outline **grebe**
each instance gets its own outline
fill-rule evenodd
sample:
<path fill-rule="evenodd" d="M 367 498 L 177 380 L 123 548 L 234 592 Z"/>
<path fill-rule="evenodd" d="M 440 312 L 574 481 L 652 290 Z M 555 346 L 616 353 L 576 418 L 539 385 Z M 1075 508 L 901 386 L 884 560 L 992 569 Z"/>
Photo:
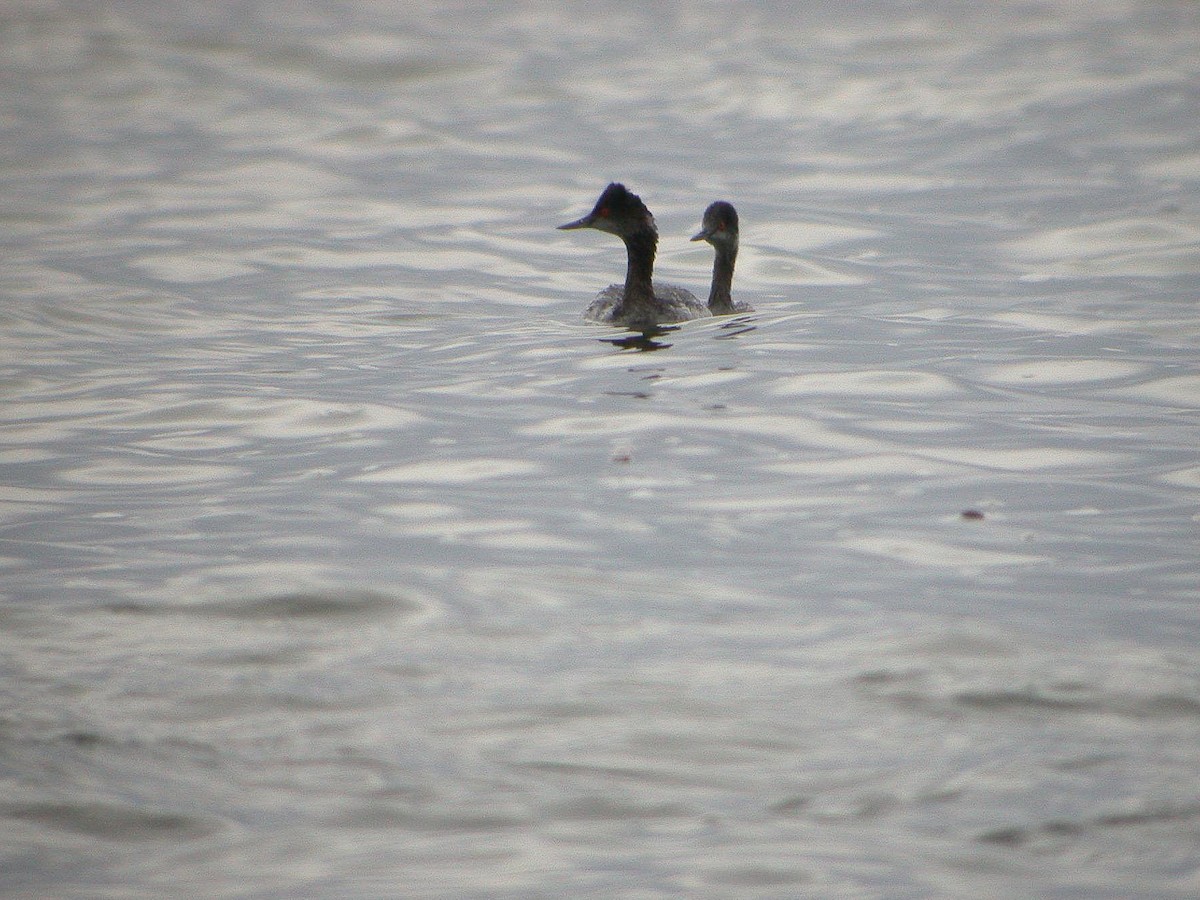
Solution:
<path fill-rule="evenodd" d="M 614 284 L 600 292 L 584 313 L 584 319 L 594 322 L 623 325 L 638 329 L 688 320 L 711 315 L 709 308 L 692 293 L 677 286 L 652 284 L 652 272 L 658 238 L 654 218 L 640 198 L 618 183 L 611 183 L 604 191 L 589 214 L 575 221 L 557 227 L 563 230 L 593 228 L 618 236 L 624 241 L 627 251 L 627 271 L 624 286 Z"/>
<path fill-rule="evenodd" d="M 715 254 L 708 307 L 713 316 L 753 312 L 753 307 L 743 302 L 732 301 L 731 286 L 738 249 L 738 216 L 734 207 L 726 201 L 717 201 L 708 206 L 703 216 L 702 229 L 690 239 L 694 241 L 705 240 L 713 246 Z"/>

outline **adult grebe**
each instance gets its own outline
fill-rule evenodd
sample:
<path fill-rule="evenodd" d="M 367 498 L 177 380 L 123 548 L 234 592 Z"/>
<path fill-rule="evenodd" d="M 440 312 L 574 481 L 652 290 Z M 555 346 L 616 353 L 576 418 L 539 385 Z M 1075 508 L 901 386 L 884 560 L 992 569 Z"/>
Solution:
<path fill-rule="evenodd" d="M 709 308 L 693 294 L 678 286 L 652 284 L 652 273 L 658 238 L 654 218 L 640 198 L 618 183 L 611 183 L 604 191 L 589 214 L 577 220 L 557 227 L 563 230 L 593 228 L 621 237 L 627 248 L 627 271 L 624 286 L 614 284 L 602 290 L 583 315 L 587 321 L 645 328 L 709 316 Z"/>
<path fill-rule="evenodd" d="M 738 217 L 736 210 L 729 202 L 718 201 L 711 204 L 704 213 L 701 230 L 690 239 L 694 241 L 705 240 L 713 246 L 715 254 L 708 307 L 713 316 L 752 312 L 754 308 L 743 302 L 732 301 L 731 286 L 738 249 L 739 234 Z"/>

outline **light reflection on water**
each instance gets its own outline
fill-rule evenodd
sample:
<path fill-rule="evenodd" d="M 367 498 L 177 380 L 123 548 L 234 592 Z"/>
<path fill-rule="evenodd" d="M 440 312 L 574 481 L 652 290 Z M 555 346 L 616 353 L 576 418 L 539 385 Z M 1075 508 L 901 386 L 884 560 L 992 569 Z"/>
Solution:
<path fill-rule="evenodd" d="M 3 198 L 0 553 L 6 691 L 0 699 L 0 887 L 16 896 L 191 893 L 263 896 L 1192 896 L 1196 893 L 1200 687 L 1196 642 L 1197 402 L 1195 96 L 1185 78 L 1200 32 L 1191 7 L 1048 4 L 1042 9 L 796 10 L 771 3 L 606 11 L 530 3 L 470 15 L 368 1 L 344 5 L 208 3 L 203 11 L 121 3 L 103 13 L 44 4 L 16 12 L 0 39 Z M 657 275 L 705 293 L 712 252 L 687 243 L 710 199 L 733 199 L 744 223 L 735 290 L 759 312 L 636 335 L 581 324 L 581 310 L 624 266 L 619 241 L 580 247 L 552 229 L 616 177 L 648 199 L 662 232 Z"/>

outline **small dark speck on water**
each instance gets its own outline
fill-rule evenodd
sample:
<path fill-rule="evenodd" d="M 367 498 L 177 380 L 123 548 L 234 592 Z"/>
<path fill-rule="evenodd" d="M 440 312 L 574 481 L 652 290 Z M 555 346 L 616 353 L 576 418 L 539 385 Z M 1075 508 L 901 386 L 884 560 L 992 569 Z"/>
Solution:
<path fill-rule="evenodd" d="M 965 520 L 976 521 L 983 520 L 985 517 L 984 513 L 978 510 L 970 509 L 961 512 L 961 518 Z"/>

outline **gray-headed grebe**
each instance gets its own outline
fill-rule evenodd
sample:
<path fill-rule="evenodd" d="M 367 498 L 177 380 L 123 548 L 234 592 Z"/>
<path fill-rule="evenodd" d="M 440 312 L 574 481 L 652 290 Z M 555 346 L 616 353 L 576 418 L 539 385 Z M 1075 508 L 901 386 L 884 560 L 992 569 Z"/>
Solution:
<path fill-rule="evenodd" d="M 621 237 L 627 248 L 627 271 L 624 286 L 614 284 L 603 290 L 586 310 L 584 316 L 588 321 L 644 328 L 710 316 L 709 308 L 692 293 L 677 286 L 652 284 L 652 273 L 658 238 L 654 218 L 640 198 L 617 182 L 606 188 L 589 214 L 577 220 L 557 227 L 564 229 L 593 228 Z"/>
<path fill-rule="evenodd" d="M 753 312 L 753 307 L 743 302 L 732 301 L 731 286 L 738 249 L 739 231 L 737 211 L 729 202 L 718 201 L 709 205 L 703 216 L 702 229 L 690 239 L 694 241 L 705 240 L 713 246 L 715 255 L 708 307 L 713 316 Z"/>

